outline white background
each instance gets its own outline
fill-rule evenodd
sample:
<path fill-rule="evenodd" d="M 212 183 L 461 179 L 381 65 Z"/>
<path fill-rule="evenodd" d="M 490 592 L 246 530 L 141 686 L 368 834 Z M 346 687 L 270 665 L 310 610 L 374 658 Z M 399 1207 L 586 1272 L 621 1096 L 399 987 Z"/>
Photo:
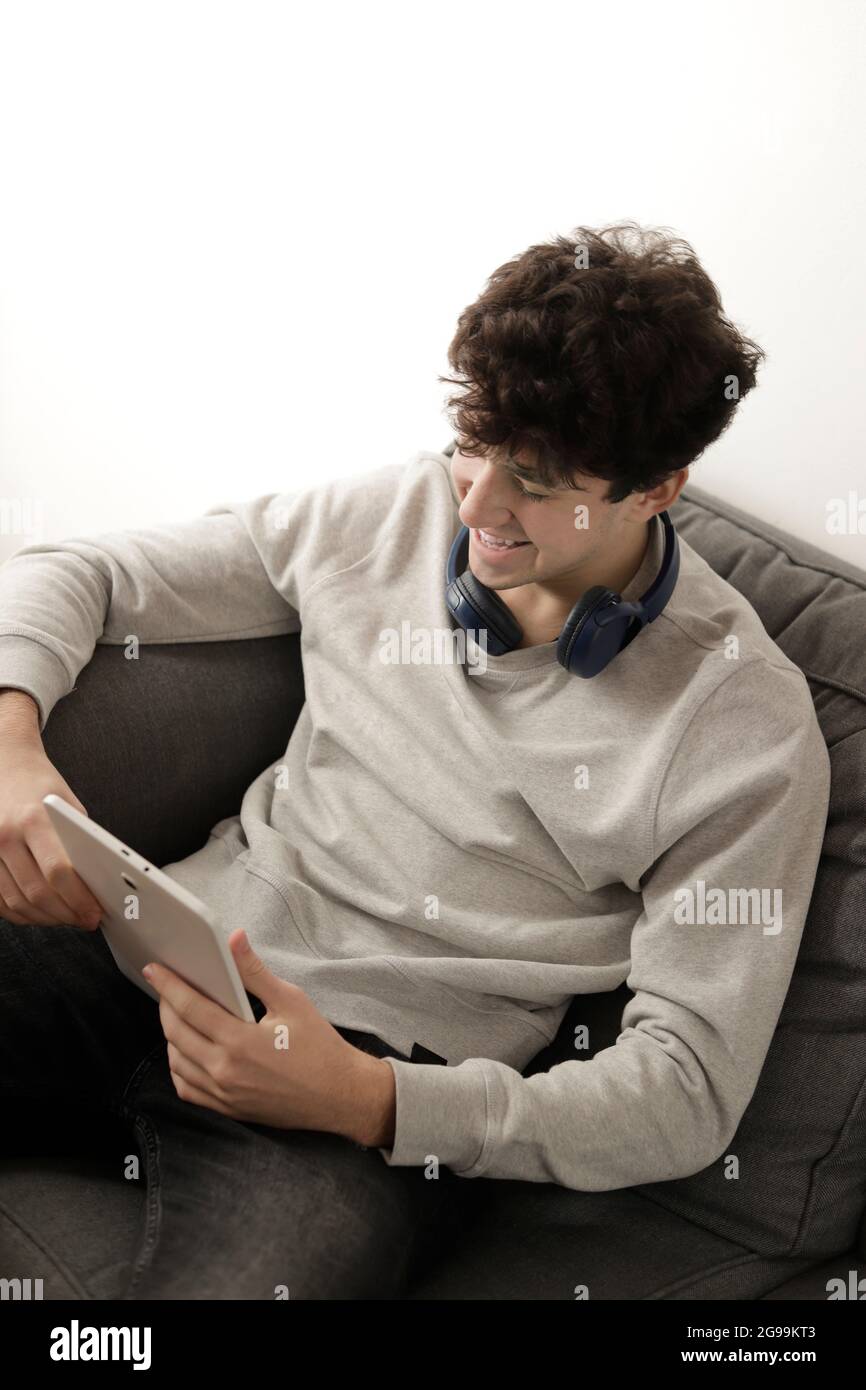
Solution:
<path fill-rule="evenodd" d="M 866 535 L 828 535 L 827 501 L 855 489 L 866 499 L 863 390 L 864 182 L 864 0 L 761 0 L 611 5 L 437 0 L 436 4 L 143 3 L 27 2 L 0 6 L 0 497 L 24 499 L 43 520 L 40 536 L 0 534 L 0 560 L 25 543 L 189 517 L 212 505 L 395 463 L 452 439 L 440 374 L 457 317 L 496 267 L 534 242 L 626 218 L 669 227 L 688 240 L 720 289 L 725 311 L 769 356 L 728 432 L 692 468 L 693 483 L 865 567 Z"/>

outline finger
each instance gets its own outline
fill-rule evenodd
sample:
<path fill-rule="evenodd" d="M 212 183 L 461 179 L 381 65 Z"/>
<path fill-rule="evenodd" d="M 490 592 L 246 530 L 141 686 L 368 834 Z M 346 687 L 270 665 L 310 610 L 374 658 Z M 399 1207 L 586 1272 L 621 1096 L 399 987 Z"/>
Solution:
<path fill-rule="evenodd" d="M 214 1110 L 226 1116 L 233 1117 L 232 1110 L 217 1100 L 213 1096 L 187 1081 L 181 1076 L 171 1072 L 172 1080 L 179 1098 L 187 1102 L 200 1105 L 205 1108 Z"/>
<path fill-rule="evenodd" d="M 246 1029 L 244 1025 L 230 1013 L 198 991 L 168 968 L 155 962 L 151 962 L 150 982 L 162 998 L 166 999 L 181 1020 L 204 1037 L 225 1046 L 230 1045 L 239 1029 Z"/>
<path fill-rule="evenodd" d="M 224 1055 L 222 1048 L 198 1032 L 177 1014 L 167 998 L 163 996 L 160 1001 L 160 1017 L 164 1035 L 167 1041 L 172 1044 L 206 1074 L 211 1074 L 217 1061 Z"/>
<path fill-rule="evenodd" d="M 38 924 L 32 922 L 20 914 L 6 903 L 1 893 L 0 896 L 0 918 L 4 919 L 16 925 L 25 925 L 30 926 Z"/>
<path fill-rule="evenodd" d="M 52 920 L 46 914 L 40 913 L 26 899 L 19 886 L 1 860 L 0 863 L 0 899 L 3 903 L 3 915 L 16 924 L 37 925 L 48 925 Z"/>
<path fill-rule="evenodd" d="M 54 921 L 71 924 L 77 921 L 76 913 L 45 881 L 41 870 L 26 844 L 18 843 L 7 848 L 4 854 L 4 863 L 26 901 L 27 909 L 37 914 L 38 918 L 46 922 Z"/>
<path fill-rule="evenodd" d="M 35 925 L 17 914 L 4 903 L 0 897 L 0 918 L 9 922 L 15 925 L 25 925 L 30 926 Z"/>
<path fill-rule="evenodd" d="M 78 875 L 65 853 L 52 826 L 48 825 L 37 825 L 26 837 L 26 841 L 35 861 L 49 886 L 66 905 L 74 920 L 86 920 L 94 916 L 101 918 L 105 910 L 96 897 Z"/>
<path fill-rule="evenodd" d="M 169 1041 L 167 1048 L 168 1063 L 170 1071 L 201 1091 L 209 1094 L 222 1103 L 226 1103 L 222 1097 L 217 1093 L 213 1079 L 204 1068 L 182 1053 L 176 1045 Z"/>

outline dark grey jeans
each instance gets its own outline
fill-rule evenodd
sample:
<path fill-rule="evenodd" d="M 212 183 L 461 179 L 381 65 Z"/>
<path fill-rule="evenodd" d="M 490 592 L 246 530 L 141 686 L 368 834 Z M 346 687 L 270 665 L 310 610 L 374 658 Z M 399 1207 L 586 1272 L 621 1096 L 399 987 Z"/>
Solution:
<path fill-rule="evenodd" d="M 26 1154 L 29 1134 L 16 1121 L 16 1110 L 72 1116 L 84 1140 L 89 1120 L 108 1112 L 127 1126 L 147 1176 L 146 1219 L 125 1299 L 321 1299 L 397 1299 L 436 1254 L 444 1252 L 472 1219 L 479 1184 L 441 1167 L 438 1178 L 426 1178 L 424 1167 L 389 1167 L 377 1150 L 325 1132 L 279 1129 L 234 1120 L 178 1097 L 171 1079 L 157 1004 L 119 973 L 102 935 L 68 927 L 20 927 L 0 918 L 0 1102 L 4 1150 Z M 348 1041 L 381 1055 L 402 1055 L 371 1035 L 338 1028 Z M 117 1145 L 118 1172 L 128 1163 L 130 1145 Z M 262 1007 L 250 996 L 257 1018 Z"/>

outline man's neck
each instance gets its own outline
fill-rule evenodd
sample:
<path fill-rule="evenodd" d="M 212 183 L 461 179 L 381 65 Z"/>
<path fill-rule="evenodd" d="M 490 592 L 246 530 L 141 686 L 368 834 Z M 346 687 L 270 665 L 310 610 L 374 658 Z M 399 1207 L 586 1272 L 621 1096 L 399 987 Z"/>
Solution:
<path fill-rule="evenodd" d="M 601 585 L 620 594 L 636 575 L 644 560 L 652 531 L 648 522 L 643 528 L 636 528 L 635 542 L 627 554 L 618 556 L 614 564 L 602 562 L 581 573 L 579 588 L 531 583 L 500 591 L 498 595 L 510 610 L 522 628 L 523 636 L 516 649 L 523 649 L 557 640 L 568 617 L 581 595 L 593 586 Z"/>

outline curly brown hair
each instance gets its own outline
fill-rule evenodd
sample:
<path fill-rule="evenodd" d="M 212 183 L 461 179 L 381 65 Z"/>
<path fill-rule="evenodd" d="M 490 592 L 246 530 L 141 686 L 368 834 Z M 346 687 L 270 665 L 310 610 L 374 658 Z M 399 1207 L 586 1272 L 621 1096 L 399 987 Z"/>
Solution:
<path fill-rule="evenodd" d="M 463 388 L 446 401 L 461 451 L 469 456 L 501 452 L 504 468 L 515 462 L 511 456 L 525 450 L 538 483 L 550 489 L 572 486 L 575 473 L 608 480 L 606 500 L 617 503 L 634 492 L 649 491 L 692 462 L 729 426 L 739 401 L 756 385 L 756 368 L 767 354 L 724 316 L 718 290 L 699 263 L 691 246 L 666 228 L 645 228 L 628 221 L 599 229 L 578 226 L 571 236 L 532 246 L 494 271 L 478 299 L 462 311 L 447 357 L 456 375 L 437 378 Z"/>

